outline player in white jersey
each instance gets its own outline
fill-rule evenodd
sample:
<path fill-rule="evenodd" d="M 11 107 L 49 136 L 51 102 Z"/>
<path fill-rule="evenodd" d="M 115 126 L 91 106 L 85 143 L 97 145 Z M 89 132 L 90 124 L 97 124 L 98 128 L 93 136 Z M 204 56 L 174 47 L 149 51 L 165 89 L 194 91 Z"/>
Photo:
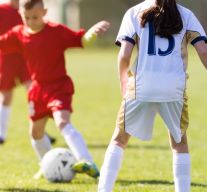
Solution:
<path fill-rule="evenodd" d="M 190 43 L 194 46 L 204 65 L 207 69 L 207 40 L 206 35 L 200 23 L 191 11 L 177 4 L 175 0 L 145 0 L 145 1 L 133 7 L 126 12 L 121 25 L 116 42 L 121 48 L 118 57 L 119 70 L 121 89 L 123 99 L 117 120 L 116 128 L 106 152 L 104 162 L 102 166 L 101 171 L 98 188 L 98 192 L 111 192 L 120 168 L 123 155 L 123 151 L 127 144 L 131 135 L 143 140 L 150 140 L 152 136 L 153 123 L 156 114 L 158 113 L 165 123 L 169 131 L 171 148 L 173 153 L 173 171 L 175 187 L 175 192 L 190 192 L 190 158 L 187 141 L 186 130 L 188 126 L 188 115 L 186 89 L 187 70 L 187 44 Z M 135 44 L 138 48 L 137 55 L 137 60 L 129 71 L 129 67 L 132 51 Z"/>

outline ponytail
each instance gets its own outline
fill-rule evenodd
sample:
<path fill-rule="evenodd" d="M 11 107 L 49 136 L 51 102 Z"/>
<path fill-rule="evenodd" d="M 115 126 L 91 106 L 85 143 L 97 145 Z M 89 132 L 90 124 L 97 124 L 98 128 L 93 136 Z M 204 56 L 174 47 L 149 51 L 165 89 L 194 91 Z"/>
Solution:
<path fill-rule="evenodd" d="M 163 37 L 168 37 L 174 34 L 178 34 L 182 29 L 183 28 L 183 24 L 181 16 L 179 11 L 177 7 L 176 0 L 156 0 L 156 5 L 144 11 L 141 18 L 141 26 L 144 27 L 147 22 L 153 22 L 155 31 L 155 34 L 160 36 Z"/>

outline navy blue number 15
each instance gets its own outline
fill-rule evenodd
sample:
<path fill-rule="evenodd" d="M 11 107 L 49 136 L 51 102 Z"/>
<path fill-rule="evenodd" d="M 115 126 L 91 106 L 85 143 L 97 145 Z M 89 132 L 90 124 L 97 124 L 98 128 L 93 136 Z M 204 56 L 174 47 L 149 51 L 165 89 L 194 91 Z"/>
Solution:
<path fill-rule="evenodd" d="M 149 33 L 148 48 L 148 54 L 151 55 L 156 55 L 156 45 L 155 40 L 154 27 L 152 22 L 150 22 L 149 25 Z M 165 50 L 164 51 L 159 48 L 158 49 L 158 55 L 163 56 L 165 56 L 171 54 L 175 46 L 175 40 L 173 36 L 171 36 L 167 38 L 168 40 L 168 48 Z"/>

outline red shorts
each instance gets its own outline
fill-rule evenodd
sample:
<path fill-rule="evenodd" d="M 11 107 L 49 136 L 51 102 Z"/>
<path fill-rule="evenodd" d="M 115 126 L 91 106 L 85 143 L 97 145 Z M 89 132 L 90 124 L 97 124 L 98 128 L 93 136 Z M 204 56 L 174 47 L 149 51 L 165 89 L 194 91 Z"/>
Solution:
<path fill-rule="evenodd" d="M 15 87 L 18 82 L 23 83 L 30 80 L 29 72 L 28 71 L 24 60 L 22 56 L 18 54 L 13 54 L 11 55 L 0 55 L 0 90 L 9 90 Z"/>
<path fill-rule="evenodd" d="M 65 110 L 72 112 L 72 104 L 71 106 L 72 100 L 72 96 L 74 92 L 74 89 L 73 84 L 71 79 L 67 78 L 66 80 L 48 84 L 48 83 L 43 85 L 33 81 L 32 85 L 29 90 L 28 94 L 30 117 L 33 121 L 43 118 L 43 117 L 48 116 L 52 117 L 52 114 L 54 111 Z"/>

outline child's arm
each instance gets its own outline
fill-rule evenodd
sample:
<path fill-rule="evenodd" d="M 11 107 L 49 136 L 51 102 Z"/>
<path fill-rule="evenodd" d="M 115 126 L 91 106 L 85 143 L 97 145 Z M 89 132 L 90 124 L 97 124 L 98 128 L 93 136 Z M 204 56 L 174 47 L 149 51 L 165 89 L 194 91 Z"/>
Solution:
<path fill-rule="evenodd" d="M 110 23 L 106 21 L 100 21 L 89 29 L 82 38 L 82 41 L 83 47 L 86 47 L 91 44 L 94 43 L 97 37 L 98 36 L 104 34 L 108 29 L 110 25 Z"/>
<path fill-rule="evenodd" d="M 21 52 L 20 50 L 20 46 L 16 37 L 12 30 L 9 31 L 2 35 L 0 35 L 0 51 L 4 53 L 4 54 L 17 53 Z"/>
<path fill-rule="evenodd" d="M 123 98 L 125 94 L 126 92 L 126 87 L 128 79 L 128 73 L 131 57 L 134 45 L 131 43 L 127 41 L 122 41 L 120 50 L 118 56 L 118 69 L 119 75 L 120 85 L 122 96 Z"/>
<path fill-rule="evenodd" d="M 207 45 L 204 41 L 200 41 L 195 44 L 194 45 L 195 48 L 202 62 L 206 69 L 207 69 Z"/>

